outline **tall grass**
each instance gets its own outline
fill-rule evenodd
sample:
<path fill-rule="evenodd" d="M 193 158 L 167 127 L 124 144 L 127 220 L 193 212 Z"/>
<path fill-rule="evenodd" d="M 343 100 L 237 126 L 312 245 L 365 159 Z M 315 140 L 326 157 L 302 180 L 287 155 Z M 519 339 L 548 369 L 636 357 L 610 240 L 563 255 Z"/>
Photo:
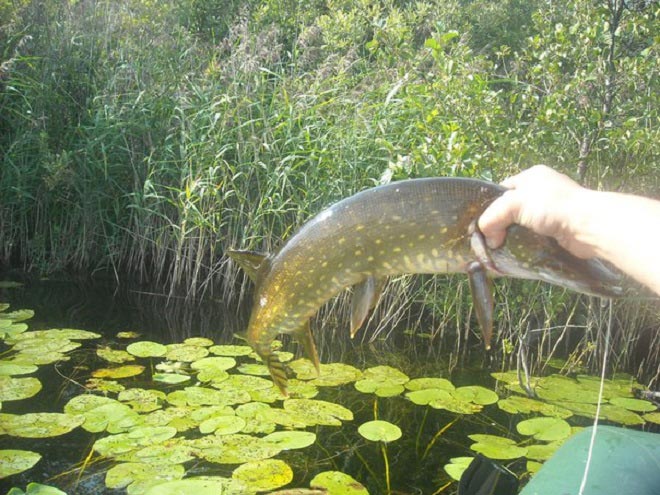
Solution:
<path fill-rule="evenodd" d="M 384 179 L 436 175 L 465 175 L 496 179 L 541 160 L 570 172 L 583 156 L 579 143 L 591 135 L 588 181 L 589 185 L 658 193 L 658 47 L 652 32 L 655 7 L 626 12 L 620 31 L 616 99 L 606 121 L 600 113 L 603 81 L 612 74 L 605 55 L 612 42 L 591 27 L 605 21 L 607 13 L 576 1 L 562 8 L 545 2 L 475 2 L 468 8 L 456 1 L 303 3 L 291 0 L 213 2 L 116 0 L 67 2 L 26 0 L 1 13 L 0 142 L 3 151 L 0 175 L 0 263 L 43 273 L 64 270 L 92 273 L 109 271 L 117 280 L 136 279 L 192 300 L 211 296 L 242 301 L 248 283 L 223 253 L 229 246 L 271 251 L 308 217 L 337 200 Z M 460 354 L 474 331 L 465 281 L 459 277 L 401 280 L 391 284 L 364 337 L 376 339 L 409 319 L 424 321 L 431 340 Z M 504 284 L 498 309 L 501 335 L 516 349 L 519 329 L 562 326 L 566 333 L 579 326 L 584 349 L 597 340 L 603 317 L 587 299 L 526 285 Z M 617 305 L 616 318 L 625 335 L 614 342 L 622 348 L 614 366 L 630 369 L 639 341 L 658 342 L 647 333 L 656 317 L 646 304 L 636 299 Z M 559 329 L 533 342 L 546 357 L 566 336 Z M 347 310 L 341 299 L 322 313 L 325 323 Z M 658 355 L 649 351 L 639 362 L 657 367 Z M 583 360 L 592 365 L 596 354 L 586 353 Z"/>

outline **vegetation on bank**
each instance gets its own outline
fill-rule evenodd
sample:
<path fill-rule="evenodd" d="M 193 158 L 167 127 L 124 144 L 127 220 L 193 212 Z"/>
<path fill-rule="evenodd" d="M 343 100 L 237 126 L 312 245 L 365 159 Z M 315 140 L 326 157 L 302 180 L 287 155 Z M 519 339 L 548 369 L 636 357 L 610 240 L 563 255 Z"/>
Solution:
<path fill-rule="evenodd" d="M 135 0 L 0 0 L 0 264 L 38 272 L 109 270 L 120 279 L 129 276 L 195 297 L 213 294 L 232 295 L 237 285 L 237 269 L 222 256 L 227 246 L 270 250 L 311 214 L 338 199 L 386 179 L 432 175 L 478 176 L 496 180 L 532 164 L 545 161 L 592 186 L 657 195 L 660 146 L 659 3 L 640 0 L 565 1 L 407 0 L 176 0 L 151 1 Z M 597 341 L 596 327 L 605 317 L 585 299 L 513 284 L 504 286 L 500 320 L 504 332 L 527 325 L 531 318 L 539 327 L 557 321 L 588 328 L 585 343 Z M 410 304 L 422 298 L 448 320 L 439 323 L 462 334 L 470 317 L 463 281 L 451 280 L 425 282 L 439 288 L 432 299 L 415 285 L 391 289 Z M 635 352 L 650 318 L 637 299 L 621 306 L 617 314 L 635 338 L 618 334 L 626 361 Z M 647 353 L 635 362 L 647 362 L 659 346 L 643 346 Z"/>

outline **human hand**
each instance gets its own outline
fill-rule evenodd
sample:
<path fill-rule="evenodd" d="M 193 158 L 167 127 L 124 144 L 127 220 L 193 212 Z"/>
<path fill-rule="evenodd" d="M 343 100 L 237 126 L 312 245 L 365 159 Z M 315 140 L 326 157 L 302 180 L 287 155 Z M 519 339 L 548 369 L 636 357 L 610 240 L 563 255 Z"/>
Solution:
<path fill-rule="evenodd" d="M 594 256 L 594 248 L 580 240 L 580 215 L 575 214 L 588 199 L 590 190 L 583 188 L 568 177 L 544 165 L 537 165 L 505 180 L 501 184 L 509 189 L 486 209 L 478 221 L 479 228 L 483 234 L 489 247 L 494 249 L 502 245 L 506 236 L 506 229 L 513 223 L 522 225 L 541 235 L 551 236 L 557 240 L 560 245 L 576 256 L 586 258 Z"/>

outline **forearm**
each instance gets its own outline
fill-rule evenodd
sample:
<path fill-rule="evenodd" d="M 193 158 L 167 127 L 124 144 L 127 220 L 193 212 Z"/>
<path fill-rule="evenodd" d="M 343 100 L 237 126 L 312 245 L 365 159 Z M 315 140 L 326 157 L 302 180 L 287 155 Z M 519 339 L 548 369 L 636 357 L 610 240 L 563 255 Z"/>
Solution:
<path fill-rule="evenodd" d="M 594 191 L 583 189 L 572 199 L 570 207 L 573 211 L 568 226 L 577 244 L 586 247 L 582 254 L 596 256 L 610 262 L 618 268 L 660 295 L 660 202 L 646 198 L 619 193 Z"/>

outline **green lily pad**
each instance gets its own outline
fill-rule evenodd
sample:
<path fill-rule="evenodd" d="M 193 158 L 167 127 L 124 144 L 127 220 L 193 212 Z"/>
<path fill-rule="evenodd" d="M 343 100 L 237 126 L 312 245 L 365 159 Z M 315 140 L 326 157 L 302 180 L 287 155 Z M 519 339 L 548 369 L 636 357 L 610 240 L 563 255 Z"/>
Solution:
<path fill-rule="evenodd" d="M 23 283 L 10 280 L 4 280 L 0 281 L 0 289 L 8 289 L 21 287 L 24 285 Z"/>
<path fill-rule="evenodd" d="M 551 442 L 547 444 L 540 444 L 528 445 L 527 450 L 526 457 L 529 459 L 539 461 L 545 461 L 549 459 L 558 449 L 562 444 L 565 439 L 561 439 L 563 440 Z"/>
<path fill-rule="evenodd" d="M 625 425 L 641 425 L 645 423 L 644 419 L 639 415 L 632 411 L 624 408 L 609 404 L 604 404 L 601 408 L 601 417 L 609 421 L 610 421 Z"/>
<path fill-rule="evenodd" d="M 142 335 L 138 332 L 132 331 L 121 331 L 116 334 L 116 338 L 123 339 L 131 339 L 138 338 Z"/>
<path fill-rule="evenodd" d="M 657 408 L 654 404 L 648 401 L 639 399 L 623 397 L 616 397 L 609 400 L 610 404 L 626 409 L 630 411 L 639 412 L 651 412 L 656 410 Z"/>
<path fill-rule="evenodd" d="M 182 479 L 185 473 L 185 468 L 178 464 L 162 466 L 164 465 L 154 464 L 131 462 L 117 464 L 106 472 L 105 481 L 106 487 L 110 489 L 119 489 L 128 488 L 128 493 L 142 493 L 152 486 L 168 481 Z"/>
<path fill-rule="evenodd" d="M 213 354 L 219 356 L 225 356 L 232 357 L 245 356 L 250 355 L 253 351 L 251 347 L 246 345 L 216 345 L 209 348 L 209 351 Z"/>
<path fill-rule="evenodd" d="M 545 416 L 552 417 L 557 417 L 565 419 L 572 416 L 573 412 L 558 405 L 548 403 L 522 396 L 513 395 L 513 396 L 499 400 L 497 404 L 499 408 L 511 414 L 529 414 L 533 412 L 537 412 Z"/>
<path fill-rule="evenodd" d="M 96 352 L 99 357 L 109 362 L 119 364 L 135 361 L 135 357 L 126 351 L 122 350 L 116 350 L 106 346 L 98 348 Z"/>
<path fill-rule="evenodd" d="M 450 459 L 450 463 L 445 465 L 444 469 L 451 478 L 457 481 L 459 481 L 463 473 L 469 466 L 474 458 L 475 457 L 456 457 Z"/>
<path fill-rule="evenodd" d="M 129 432 L 116 434 L 98 439 L 93 445 L 93 449 L 101 455 L 107 457 L 114 457 L 141 448 L 162 442 L 175 436 L 177 432 L 175 428 L 167 426 L 163 427 L 145 427 L 136 427 Z"/>
<path fill-rule="evenodd" d="M 507 438 L 490 435 L 475 434 L 468 437 L 476 442 L 469 447 L 474 451 L 478 452 L 492 459 L 505 460 L 523 457 L 527 454 L 527 449 L 522 447 L 517 446 L 515 441 Z"/>
<path fill-rule="evenodd" d="M 14 311 L 0 314 L 0 319 L 10 320 L 14 322 L 19 322 L 24 321 L 30 319 L 34 317 L 34 311 L 30 309 L 22 309 Z"/>
<path fill-rule="evenodd" d="M 38 413 L 14 414 L 8 414 L 0 413 L 0 431 L 11 436 L 26 438 L 44 438 L 57 436 L 65 434 L 71 431 L 82 424 L 85 419 L 82 415 L 72 415 L 57 413 Z"/>
<path fill-rule="evenodd" d="M 193 410 L 187 407 L 168 407 L 165 409 L 160 409 L 141 416 L 141 423 L 145 426 L 170 426 L 175 428 L 179 432 L 187 431 L 197 427 L 201 421 L 195 420 L 192 415 L 201 409 Z"/>
<path fill-rule="evenodd" d="M 194 449 L 187 445 L 183 437 L 174 437 L 152 445 L 149 445 L 132 451 L 115 456 L 115 460 L 129 462 L 146 463 L 151 465 L 172 466 L 185 463 L 195 458 Z"/>
<path fill-rule="evenodd" d="M 321 488 L 326 490 L 328 495 L 370 495 L 365 487 L 349 475 L 336 471 L 326 471 L 318 474 L 310 481 L 310 488 Z"/>
<path fill-rule="evenodd" d="M 0 450 L 0 479 L 5 478 L 11 475 L 23 472 L 31 468 L 43 457 L 37 453 L 29 451 L 7 449 L 9 450 Z"/>
<path fill-rule="evenodd" d="M 175 373 L 156 373 L 152 375 L 152 379 L 157 382 L 159 382 L 171 385 L 175 385 L 183 383 L 191 380 L 191 376 Z"/>
<path fill-rule="evenodd" d="M 184 494 L 205 495 L 216 495 L 233 494 L 240 495 L 246 493 L 246 488 L 242 482 L 226 478 L 209 476 L 207 477 L 199 477 L 189 478 L 161 483 L 153 486 L 146 491 L 143 495 L 180 495 Z"/>
<path fill-rule="evenodd" d="M 284 450 L 300 449 L 305 448 L 313 444 L 316 440 L 316 434 L 312 432 L 302 431 L 278 431 L 265 436 L 263 440 L 277 446 L 279 449 Z"/>
<path fill-rule="evenodd" d="M 66 493 L 52 486 L 35 483 L 29 483 L 26 488 L 25 492 L 18 488 L 14 487 L 7 492 L 7 495 L 67 495 Z"/>
<path fill-rule="evenodd" d="M 319 400 L 309 399 L 289 399 L 284 401 L 283 406 L 285 411 L 296 413 L 297 416 L 304 417 L 309 426 L 316 425 L 341 425 L 341 421 L 351 421 L 353 418 L 353 413 L 348 409 L 338 404 Z"/>
<path fill-rule="evenodd" d="M 405 388 L 412 391 L 415 391 L 427 389 L 433 389 L 444 390 L 450 392 L 456 388 L 449 380 L 442 378 L 430 377 L 414 378 L 405 384 Z"/>
<path fill-rule="evenodd" d="M 315 367 L 309 359 L 299 359 L 289 363 L 289 367 L 296 375 L 299 380 L 312 380 L 315 386 L 329 386 L 334 387 L 353 382 L 362 378 L 364 374 L 360 370 L 352 366 L 342 363 L 322 363 L 320 366 L 320 373 L 317 374 Z"/>
<path fill-rule="evenodd" d="M 92 372 L 92 376 L 96 378 L 109 378 L 118 379 L 131 377 L 136 376 L 140 374 L 144 371 L 145 367 L 141 365 L 125 365 L 112 368 L 104 368 L 98 369 Z"/>
<path fill-rule="evenodd" d="M 487 405 L 496 403 L 499 398 L 495 392 L 484 387 L 478 386 L 465 386 L 456 389 L 451 393 L 454 397 L 460 400 L 480 405 Z"/>
<path fill-rule="evenodd" d="M 229 399 L 226 394 L 220 391 L 204 387 L 186 387 L 185 389 L 172 392 L 167 395 L 167 401 L 171 404 L 177 406 L 187 406 L 225 405 L 233 403 Z M 245 402 L 249 402 L 249 393 L 248 398 Z"/>
<path fill-rule="evenodd" d="M 240 417 L 233 415 L 218 415 L 207 419 L 202 422 L 199 427 L 200 432 L 203 434 L 215 433 L 217 435 L 224 435 L 238 433 L 246 426 L 246 420 Z"/>
<path fill-rule="evenodd" d="M 20 334 L 24 332 L 28 329 L 28 325 L 23 323 L 14 323 L 10 320 L 4 320 L 0 319 L 0 340 L 13 341 Z"/>
<path fill-rule="evenodd" d="M 142 358 L 157 357 L 163 357 L 167 352 L 167 348 L 165 345 L 151 341 L 140 341 L 129 344 L 126 349 L 128 353 L 134 356 Z"/>
<path fill-rule="evenodd" d="M 16 342 L 22 342 L 28 340 L 38 341 L 49 340 L 89 340 L 101 338 L 101 335 L 97 333 L 80 329 L 61 328 L 59 329 L 37 330 L 23 333 L 17 337 Z"/>
<path fill-rule="evenodd" d="M 36 378 L 32 377 L 20 378 L 16 378 L 9 376 L 0 376 L 0 402 L 26 399 L 35 396 L 42 388 L 42 383 Z"/>
<path fill-rule="evenodd" d="M 119 402 L 127 403 L 134 410 L 141 413 L 150 412 L 161 408 L 166 396 L 164 392 L 157 390 L 150 390 L 138 388 L 131 388 L 123 391 L 119 393 L 118 398 Z"/>
<path fill-rule="evenodd" d="M 265 460 L 247 462 L 234 470 L 231 478 L 242 482 L 251 489 L 258 491 L 266 491 L 275 489 L 288 484 L 293 480 L 293 471 L 284 461 L 272 459 L 263 459 Z"/>
<path fill-rule="evenodd" d="M 399 439 L 402 435 L 401 429 L 397 426 L 387 421 L 379 420 L 374 420 L 361 424 L 358 429 L 358 433 L 366 439 L 372 441 L 391 442 Z"/>
<path fill-rule="evenodd" d="M 209 355 L 209 349 L 205 347 L 183 344 L 170 344 L 166 346 L 167 350 L 165 357 L 169 360 L 174 361 L 179 361 L 188 363 L 200 360 Z"/>
<path fill-rule="evenodd" d="M 86 381 L 85 386 L 86 389 L 92 391 L 98 391 L 104 393 L 118 393 L 125 389 L 124 385 L 123 385 L 116 381 L 112 380 L 99 379 L 95 378 L 91 378 Z"/>
<path fill-rule="evenodd" d="M 540 398 L 545 400 L 562 402 L 567 401 L 594 404 L 598 403 L 598 390 L 586 388 L 581 385 L 579 381 L 560 375 L 551 375 L 551 376 L 540 378 L 534 390 Z"/>
<path fill-rule="evenodd" d="M 186 442 L 196 451 L 198 456 L 210 462 L 222 464 L 241 464 L 247 462 L 271 458 L 280 453 L 279 447 L 254 436 L 243 434 L 232 434 L 219 436 L 214 435 L 193 439 Z"/>
<path fill-rule="evenodd" d="M 452 397 L 449 391 L 435 388 L 424 388 L 422 389 L 414 390 L 405 394 L 405 395 L 409 400 L 418 405 L 428 405 L 432 402 L 439 400 L 452 400 Z"/>
<path fill-rule="evenodd" d="M 125 431 L 134 427 L 139 423 L 139 414 L 128 406 L 110 398 L 88 394 L 74 397 L 64 406 L 65 413 L 72 415 L 83 415 L 85 418 L 82 428 L 89 432 L 96 433 L 106 430 L 111 433 Z"/>
<path fill-rule="evenodd" d="M 522 435 L 531 436 L 537 440 L 550 442 L 560 440 L 567 438 L 571 435 L 571 426 L 564 420 L 559 418 L 539 417 L 519 422 L 516 426 L 517 431 Z"/>
<path fill-rule="evenodd" d="M 268 369 L 264 364 L 260 363 L 244 363 L 239 366 L 238 369 L 239 372 L 247 375 L 262 376 L 268 376 L 270 373 Z"/>
<path fill-rule="evenodd" d="M 482 406 L 469 402 L 461 400 L 449 394 L 449 397 L 443 396 L 429 402 L 429 406 L 435 409 L 442 409 L 459 414 L 473 414 L 481 411 Z"/>
<path fill-rule="evenodd" d="M 183 343 L 186 345 L 190 345 L 200 347 L 210 347 L 214 345 L 213 340 L 203 337 L 190 337 L 185 339 Z"/>
<path fill-rule="evenodd" d="M 660 411 L 656 412 L 654 412 L 648 413 L 643 416 L 643 419 L 648 422 L 656 424 L 660 424 Z"/>

